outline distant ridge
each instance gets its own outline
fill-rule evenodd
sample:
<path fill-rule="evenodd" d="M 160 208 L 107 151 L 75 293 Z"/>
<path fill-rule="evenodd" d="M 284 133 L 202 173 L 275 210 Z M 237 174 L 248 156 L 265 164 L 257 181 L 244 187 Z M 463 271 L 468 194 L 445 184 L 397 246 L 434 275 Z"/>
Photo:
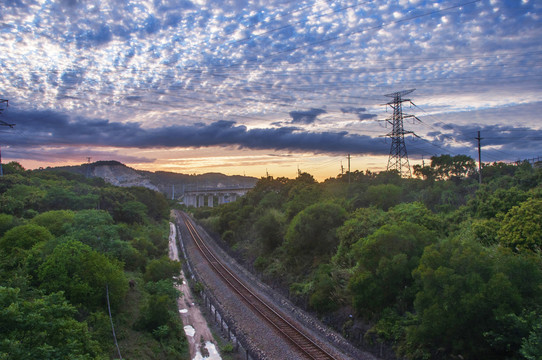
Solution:
<path fill-rule="evenodd" d="M 183 190 L 194 190 L 200 188 L 206 188 L 241 187 L 245 188 L 254 186 L 258 179 L 254 177 L 242 176 L 238 175 L 230 176 L 219 173 L 207 173 L 199 175 L 190 175 L 186 174 L 162 171 L 154 172 L 134 169 L 116 160 L 106 160 L 72 166 L 67 166 L 48 168 L 44 170 L 49 171 L 66 171 L 90 177 L 98 177 L 113 185 L 126 187 L 135 186 L 140 186 L 164 193 L 168 198 L 172 198 L 174 194 L 176 199 L 182 194 Z"/>

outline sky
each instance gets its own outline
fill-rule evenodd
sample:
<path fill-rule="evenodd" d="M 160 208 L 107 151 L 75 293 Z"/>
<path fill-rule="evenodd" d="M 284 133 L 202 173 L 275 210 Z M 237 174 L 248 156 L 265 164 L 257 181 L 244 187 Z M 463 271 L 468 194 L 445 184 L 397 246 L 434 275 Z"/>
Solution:
<path fill-rule="evenodd" d="M 482 162 L 522 160 L 542 156 L 542 0 L 397 0 L 363 1 L 352 0 L 260 1 L 212 0 L 0 0 L 0 98 L 10 102 L 0 104 L 0 142 L 2 162 L 17 161 L 27 168 L 81 164 L 88 161 L 117 160 L 137 169 L 170 171 L 191 174 L 221 172 L 230 175 L 295 177 L 300 170 L 322 180 L 347 170 L 349 153 L 351 170 L 386 170 L 392 142 L 392 94 L 401 93 L 404 135 L 409 164 L 428 164 L 431 156 L 467 154 L 478 161 L 477 135 L 480 130 Z"/>

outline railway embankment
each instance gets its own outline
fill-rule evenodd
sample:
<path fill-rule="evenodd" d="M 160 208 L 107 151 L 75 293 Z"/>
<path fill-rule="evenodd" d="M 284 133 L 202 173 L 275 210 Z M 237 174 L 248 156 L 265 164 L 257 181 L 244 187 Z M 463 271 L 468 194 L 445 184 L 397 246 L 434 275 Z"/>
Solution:
<path fill-rule="evenodd" d="M 274 329 L 265 324 L 259 316 L 250 311 L 247 307 L 218 277 L 195 248 L 189 233 L 182 223 L 177 221 L 183 254 L 187 260 L 186 265 L 188 273 L 198 282 L 202 284 L 204 289 L 202 295 L 204 305 L 218 322 L 226 337 L 234 339 L 235 347 L 241 349 L 241 354 L 248 359 L 297 359 L 302 358 L 297 350 Z M 196 227 L 219 258 L 223 260 L 231 270 L 241 278 L 244 283 L 249 284 L 254 291 L 280 311 L 288 320 L 296 323 L 304 329 L 303 331 L 329 351 L 337 359 L 377 359 L 372 354 L 363 352 L 349 344 L 346 340 L 313 317 L 295 306 L 288 300 L 260 281 L 222 250 L 204 230 L 196 224 Z"/>

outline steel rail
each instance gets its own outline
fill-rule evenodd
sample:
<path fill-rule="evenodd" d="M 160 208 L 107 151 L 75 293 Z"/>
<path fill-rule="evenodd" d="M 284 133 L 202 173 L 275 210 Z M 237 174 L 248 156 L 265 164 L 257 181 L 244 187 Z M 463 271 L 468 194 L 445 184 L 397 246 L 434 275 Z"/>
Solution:
<path fill-rule="evenodd" d="M 187 215 L 181 212 L 182 218 L 190 234 L 199 250 L 217 274 L 250 306 L 268 322 L 272 325 L 285 337 L 308 357 L 314 360 L 335 360 L 335 358 L 308 337 L 301 331 L 271 307 L 263 300 L 242 283 L 240 279 L 229 270 L 214 254 L 208 247 L 199 233 Z"/>

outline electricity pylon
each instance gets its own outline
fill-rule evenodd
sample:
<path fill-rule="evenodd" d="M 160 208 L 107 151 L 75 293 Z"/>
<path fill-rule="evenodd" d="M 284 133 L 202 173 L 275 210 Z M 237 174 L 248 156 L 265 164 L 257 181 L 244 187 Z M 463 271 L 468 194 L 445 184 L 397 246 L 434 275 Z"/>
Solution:
<path fill-rule="evenodd" d="M 402 102 L 408 102 L 412 103 L 410 99 L 403 99 L 403 96 L 414 91 L 416 89 L 410 89 L 384 95 L 384 96 L 393 98 L 393 100 L 384 105 L 389 106 L 393 109 L 393 113 L 392 117 L 385 120 L 392 126 L 392 131 L 384 136 L 390 137 L 392 141 L 387 166 L 387 170 L 395 170 L 403 177 L 411 177 L 411 172 L 409 164 L 406 146 L 404 140 L 404 134 L 411 134 L 418 136 L 411 131 L 405 131 L 403 125 L 403 120 L 406 118 L 413 118 L 420 121 L 417 117 L 413 115 L 403 114 L 402 109 Z"/>
<path fill-rule="evenodd" d="M 4 109 L 3 105 L 5 102 L 6 107 L 8 107 L 8 100 L 2 99 L 0 99 L 0 108 L 0 115 Z M 2 120 L 0 120 L 0 126 L 7 126 L 11 128 L 12 128 L 16 125 L 14 124 L 10 124 Z M 0 150 L 0 176 L 3 176 L 2 164 L 1 159 L 1 148 Z"/>

